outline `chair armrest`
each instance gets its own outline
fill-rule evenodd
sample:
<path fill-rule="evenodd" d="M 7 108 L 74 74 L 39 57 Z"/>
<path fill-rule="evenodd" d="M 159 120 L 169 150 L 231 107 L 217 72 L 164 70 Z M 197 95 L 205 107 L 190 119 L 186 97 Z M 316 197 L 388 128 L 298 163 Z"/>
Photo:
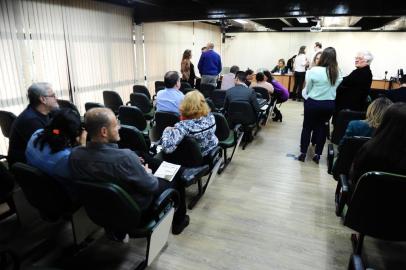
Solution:
<path fill-rule="evenodd" d="M 189 186 L 193 184 L 199 179 L 208 173 L 210 169 L 208 164 L 203 166 L 191 168 L 185 168 L 182 173 L 181 175 L 181 179 L 185 184 L 185 186 Z"/>
<path fill-rule="evenodd" d="M 207 156 L 209 159 L 209 164 L 210 168 L 213 168 L 218 160 L 219 160 L 222 152 L 222 148 L 218 146 L 217 146 L 209 152 Z"/>
<path fill-rule="evenodd" d="M 327 162 L 328 168 L 328 173 L 331 174 L 332 174 L 332 170 L 333 166 L 335 153 L 333 144 L 328 144 Z"/>
<path fill-rule="evenodd" d="M 343 174 L 340 174 L 339 176 L 339 180 L 341 185 L 342 191 L 342 193 L 348 193 L 349 189 L 349 184 L 347 175 Z"/>
<path fill-rule="evenodd" d="M 177 208 L 180 200 L 178 191 L 172 188 L 168 189 L 167 189 L 163 192 L 160 195 L 153 203 L 153 209 L 152 207 L 153 212 L 156 217 L 167 207 L 169 203 L 173 202 L 173 205 L 176 210 Z"/>

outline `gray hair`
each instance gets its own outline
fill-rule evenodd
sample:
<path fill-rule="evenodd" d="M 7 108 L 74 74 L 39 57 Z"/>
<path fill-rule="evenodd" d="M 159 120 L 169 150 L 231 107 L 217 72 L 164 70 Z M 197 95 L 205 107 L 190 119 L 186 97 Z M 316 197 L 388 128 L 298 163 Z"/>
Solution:
<path fill-rule="evenodd" d="M 362 51 L 359 51 L 358 54 L 363 55 L 364 59 L 366 60 L 368 65 L 370 65 L 374 58 L 372 54 L 370 54 L 372 53 L 366 50 Z"/>
<path fill-rule="evenodd" d="M 214 43 L 210 42 L 208 42 L 207 47 L 209 49 L 213 49 L 214 47 Z"/>
<path fill-rule="evenodd" d="M 29 101 L 30 105 L 34 106 L 34 107 L 40 104 L 40 97 L 43 96 L 47 96 L 48 94 L 48 90 L 52 89 L 52 85 L 50 83 L 44 82 L 40 82 L 38 83 L 34 83 L 28 88 L 28 92 L 27 94 Z"/>

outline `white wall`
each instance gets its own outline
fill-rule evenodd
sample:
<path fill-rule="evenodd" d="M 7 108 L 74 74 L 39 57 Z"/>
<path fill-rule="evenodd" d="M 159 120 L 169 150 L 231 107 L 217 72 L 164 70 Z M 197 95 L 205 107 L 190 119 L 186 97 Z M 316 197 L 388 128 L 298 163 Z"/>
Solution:
<path fill-rule="evenodd" d="M 398 68 L 402 68 L 406 70 L 406 33 L 386 32 L 377 33 L 365 32 L 349 32 L 295 33 L 277 33 L 268 32 L 264 33 L 236 33 L 228 34 L 236 37 L 227 40 L 223 46 L 223 58 L 224 66 L 238 65 L 242 69 L 250 68 L 255 70 L 259 68 L 272 68 L 276 65 L 278 58 L 284 58 L 286 61 L 298 52 L 299 47 L 303 45 L 307 46 L 307 53 L 310 58 L 313 52 L 314 42 L 318 41 L 323 44 L 323 48 L 331 46 L 335 48 L 337 52 L 339 66 L 345 76 L 354 69 L 354 58 L 357 51 L 365 49 L 371 51 L 375 58 L 371 66 L 373 76 L 380 79 L 384 77 L 384 72 L 388 71 L 388 78 L 395 75 Z"/>

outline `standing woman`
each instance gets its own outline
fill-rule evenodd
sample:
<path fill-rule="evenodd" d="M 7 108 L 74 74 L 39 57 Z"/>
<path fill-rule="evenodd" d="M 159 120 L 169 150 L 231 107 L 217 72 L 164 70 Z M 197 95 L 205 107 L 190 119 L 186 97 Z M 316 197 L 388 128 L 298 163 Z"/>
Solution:
<path fill-rule="evenodd" d="M 338 68 L 336 57 L 336 52 L 334 48 L 328 46 L 322 53 L 318 65 L 309 70 L 306 75 L 307 100 L 304 104 L 304 115 L 303 126 L 301 134 L 301 142 L 300 149 L 301 153 L 298 157 L 298 160 L 304 162 L 309 144 L 312 130 L 314 131 L 315 141 L 316 145 L 313 159 L 318 165 L 327 136 L 327 129 L 325 128 L 325 124 L 331 117 L 334 111 L 337 86 L 342 82 L 342 76 Z"/>
<path fill-rule="evenodd" d="M 184 51 L 181 63 L 181 67 L 182 81 L 187 82 L 191 85 L 192 88 L 194 88 L 196 75 L 195 76 L 194 66 L 191 62 L 191 56 L 192 58 L 191 50 L 188 49 Z"/>
<path fill-rule="evenodd" d="M 306 46 L 301 46 L 297 55 L 294 62 L 294 75 L 295 81 L 293 91 L 293 93 L 295 93 L 294 99 L 298 99 L 298 101 L 302 101 L 302 94 L 303 84 L 305 80 L 306 70 L 306 69 L 309 64 L 309 62 L 306 56 Z"/>

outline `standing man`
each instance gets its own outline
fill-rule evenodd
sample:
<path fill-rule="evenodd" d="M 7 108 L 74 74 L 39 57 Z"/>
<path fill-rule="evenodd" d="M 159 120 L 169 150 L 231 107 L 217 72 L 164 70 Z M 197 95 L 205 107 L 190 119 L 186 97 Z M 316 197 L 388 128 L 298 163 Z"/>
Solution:
<path fill-rule="evenodd" d="M 217 87 L 217 82 L 218 76 L 220 73 L 222 69 L 222 65 L 220 55 L 213 50 L 214 48 L 214 44 L 210 42 L 207 45 L 207 50 L 203 52 L 201 56 L 198 64 L 198 68 L 201 75 L 201 83 L 204 84 L 210 84 L 216 87 Z"/>
<path fill-rule="evenodd" d="M 36 130 L 44 128 L 49 121 L 49 113 L 54 110 L 59 108 L 56 97 L 51 84 L 44 82 L 39 82 L 31 85 L 28 89 L 28 94 L 29 104 L 25 110 L 16 118 L 11 129 L 11 133 L 9 142 L 8 159 L 9 164 L 11 165 L 16 162 L 26 162 L 25 153 L 27 144 L 32 135 Z"/>
<path fill-rule="evenodd" d="M 315 42 L 314 48 L 314 52 L 311 57 L 310 60 L 310 68 L 313 67 L 314 63 L 315 56 L 316 56 L 318 52 L 322 52 L 322 44 L 319 42 Z"/>

